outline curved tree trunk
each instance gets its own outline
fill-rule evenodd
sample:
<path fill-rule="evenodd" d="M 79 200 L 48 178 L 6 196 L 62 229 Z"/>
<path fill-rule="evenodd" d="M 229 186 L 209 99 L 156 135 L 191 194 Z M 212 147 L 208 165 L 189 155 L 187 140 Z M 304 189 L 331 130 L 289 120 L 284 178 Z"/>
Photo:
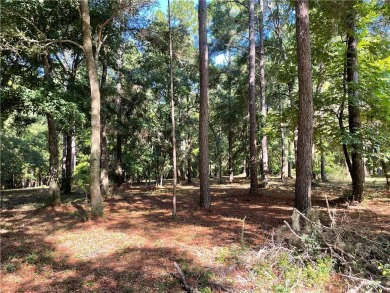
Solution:
<path fill-rule="evenodd" d="M 203 208 L 210 208 L 211 202 L 209 187 L 209 165 L 208 142 L 208 57 L 207 34 L 207 7 L 206 0 L 199 0 L 198 10 L 199 28 L 199 39 L 200 61 L 200 105 L 199 128 L 199 163 L 200 195 L 200 206 Z"/>
<path fill-rule="evenodd" d="M 308 213 L 311 207 L 311 189 L 312 167 L 312 152 L 313 130 L 313 110 L 312 87 L 311 58 L 309 23 L 309 15 L 308 0 L 295 0 L 296 14 L 296 34 L 297 44 L 298 66 L 299 96 L 298 132 L 296 173 L 295 204 L 295 208 L 304 213 Z"/>
<path fill-rule="evenodd" d="M 94 217 L 103 215 L 103 199 L 100 190 L 100 159 L 101 155 L 100 144 L 100 133 L 101 129 L 100 120 L 100 93 L 98 75 L 92 48 L 92 44 L 89 9 L 88 4 L 88 0 L 80 0 L 80 8 L 82 25 L 83 39 L 83 45 L 89 78 L 91 95 L 91 126 L 92 130 L 91 137 L 90 175 L 90 185 L 91 207 L 91 213 Z"/>
<path fill-rule="evenodd" d="M 255 85 L 255 39 L 254 24 L 255 20 L 254 15 L 254 0 L 249 0 L 249 66 L 249 117 L 250 123 L 249 132 L 250 154 L 250 189 L 249 191 L 250 195 L 257 195 L 257 189 L 258 185 L 257 180 L 257 118 L 256 120 L 257 112 L 256 106 Z"/>

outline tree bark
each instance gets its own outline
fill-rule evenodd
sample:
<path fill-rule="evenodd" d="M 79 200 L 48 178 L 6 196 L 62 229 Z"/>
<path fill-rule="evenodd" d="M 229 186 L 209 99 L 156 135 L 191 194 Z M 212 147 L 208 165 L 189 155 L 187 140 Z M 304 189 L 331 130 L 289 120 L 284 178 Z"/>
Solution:
<path fill-rule="evenodd" d="M 189 134 L 188 136 L 188 145 L 187 162 L 187 184 L 192 184 L 192 140 Z"/>
<path fill-rule="evenodd" d="M 390 177 L 388 171 L 387 165 L 385 161 L 382 158 L 380 161 L 382 166 L 383 172 L 386 179 L 386 182 L 387 190 L 390 190 Z"/>
<path fill-rule="evenodd" d="M 48 125 L 48 132 L 49 154 L 50 155 L 49 162 L 49 193 L 52 205 L 57 205 L 61 204 L 60 189 L 58 175 L 59 165 L 58 161 L 59 161 L 58 143 L 57 139 L 56 126 L 56 122 L 52 114 L 46 114 Z"/>
<path fill-rule="evenodd" d="M 234 179 L 234 174 L 233 155 L 233 131 L 231 130 L 229 130 L 228 135 L 228 157 L 229 163 L 228 161 L 229 169 L 229 178 L 228 182 L 231 183 L 233 183 Z"/>
<path fill-rule="evenodd" d="M 76 140 L 75 135 L 72 135 L 72 150 L 71 167 L 71 173 L 73 176 L 76 166 Z"/>
<path fill-rule="evenodd" d="M 328 180 L 326 175 L 325 166 L 325 155 L 323 150 L 321 150 L 321 181 L 323 182 L 327 182 Z"/>
<path fill-rule="evenodd" d="M 362 155 L 363 149 L 362 150 L 361 123 L 359 105 L 358 82 L 357 55 L 357 42 L 355 34 L 356 30 L 356 12 L 354 6 L 355 2 L 351 2 L 352 6 L 348 12 L 346 21 L 347 25 L 347 58 L 346 62 L 347 66 L 347 76 L 348 98 L 349 129 L 350 135 L 354 138 L 353 140 L 351 154 L 351 163 L 352 191 L 353 199 L 360 202 L 363 200 L 364 182 L 364 167 Z"/>
<path fill-rule="evenodd" d="M 291 143 L 289 140 L 288 147 L 288 177 L 291 178 L 292 178 L 292 169 L 296 162 L 296 145 L 295 134 L 295 130 L 293 130 L 293 135 L 292 139 L 293 141 L 292 145 L 293 149 L 291 152 Z M 293 92 L 294 81 L 290 81 L 287 85 L 289 99 L 290 101 L 290 107 L 293 108 L 294 106 L 294 100 L 292 92 Z"/>
<path fill-rule="evenodd" d="M 288 160 L 288 168 L 287 166 L 288 172 L 288 178 L 292 178 L 292 168 L 291 151 L 291 144 L 289 140 L 288 141 L 287 149 L 288 151 L 288 156 L 287 154 Z"/>
<path fill-rule="evenodd" d="M 256 120 L 257 112 L 256 106 L 255 85 L 255 41 L 254 20 L 255 22 L 254 13 L 254 0 L 249 0 L 249 66 L 249 114 L 250 126 L 249 133 L 250 155 L 250 189 L 249 191 L 250 195 L 257 195 L 257 185 L 258 187 L 257 178 L 257 118 Z"/>
<path fill-rule="evenodd" d="M 199 0 L 198 10 L 199 32 L 200 67 L 200 105 L 199 128 L 199 163 L 200 195 L 200 206 L 203 208 L 210 208 L 211 202 L 209 187 L 209 165 L 208 142 L 208 89 L 208 56 L 207 33 L 207 7 L 206 0 Z"/>
<path fill-rule="evenodd" d="M 123 91 L 122 86 L 122 71 L 121 73 L 123 62 L 123 55 L 122 46 L 118 50 L 118 58 L 117 62 L 118 70 L 117 95 L 116 101 L 117 113 L 117 121 L 116 144 L 116 151 L 115 174 L 115 181 L 118 187 L 124 183 L 123 179 L 122 156 L 122 100 Z"/>
<path fill-rule="evenodd" d="M 82 25 L 83 41 L 83 45 L 90 84 L 91 98 L 91 126 L 92 130 L 91 137 L 90 175 L 91 213 L 93 217 L 103 216 L 103 199 L 100 190 L 100 159 L 101 155 L 100 144 L 100 100 L 100 93 L 98 76 L 95 61 L 93 54 L 91 34 L 90 19 L 88 3 L 88 0 L 80 0 L 80 8 Z"/>
<path fill-rule="evenodd" d="M 281 181 L 285 180 L 287 165 L 287 158 L 286 153 L 287 153 L 286 149 L 285 136 L 285 128 L 281 120 L 280 126 L 281 138 L 280 142 L 281 152 L 280 171 L 280 177 Z M 283 113 L 282 97 L 281 93 L 280 92 L 279 93 L 280 89 L 278 86 L 279 98 L 279 114 L 281 118 Z"/>
<path fill-rule="evenodd" d="M 299 95 L 298 133 L 297 150 L 295 201 L 295 208 L 303 213 L 308 213 L 311 207 L 311 189 L 312 167 L 312 152 L 313 130 L 313 110 L 312 87 L 311 56 L 309 22 L 309 9 L 307 0 L 295 0 L 296 16 L 296 33 L 297 45 L 298 67 Z"/>
<path fill-rule="evenodd" d="M 64 192 L 65 194 L 69 194 L 71 193 L 72 175 L 72 164 L 71 166 L 72 158 L 72 136 L 70 133 L 66 133 L 66 155 L 65 170 L 66 168 L 65 177 Z"/>
<path fill-rule="evenodd" d="M 170 0 L 168 0 L 168 16 L 169 38 L 169 44 L 170 66 L 170 94 L 171 112 L 172 134 L 171 132 L 172 142 L 172 150 L 173 172 L 173 184 L 172 207 L 172 215 L 175 219 L 177 213 L 176 200 L 177 178 L 177 170 L 176 145 L 175 114 L 174 91 L 173 67 L 173 53 L 172 38 L 171 21 L 171 17 Z"/>
<path fill-rule="evenodd" d="M 261 127 L 263 128 L 263 132 L 267 125 L 266 120 L 267 116 L 266 95 L 265 86 L 266 82 L 265 75 L 265 58 L 264 35 L 264 5 L 263 0 L 259 0 L 260 10 L 259 24 L 260 28 L 259 27 L 260 49 L 260 60 L 259 64 L 260 74 L 260 93 L 261 115 L 262 122 Z M 262 156 L 261 158 L 262 181 L 268 181 L 268 176 L 269 172 L 268 165 L 268 146 L 267 137 L 264 132 L 261 140 Z"/>
<path fill-rule="evenodd" d="M 109 194 L 109 183 L 108 172 L 109 166 L 107 148 L 108 141 L 107 136 L 107 114 L 103 111 L 101 118 L 101 168 L 100 173 L 101 193 L 104 198 Z M 107 51 L 105 47 L 103 47 L 102 73 L 101 80 L 101 84 L 100 86 L 103 91 L 105 90 L 107 83 L 107 72 L 108 68 L 107 55 Z M 103 103 L 105 102 L 103 98 Z"/>
<path fill-rule="evenodd" d="M 67 145 L 67 140 L 65 131 L 62 135 L 62 150 L 61 169 L 61 190 L 64 190 L 65 186 L 66 176 L 66 163 Z"/>
<path fill-rule="evenodd" d="M 56 129 L 56 122 L 54 116 L 50 113 L 46 113 L 47 120 L 48 124 L 48 133 L 49 155 L 49 193 L 52 206 L 61 204 L 60 190 L 58 174 L 59 172 L 59 157 L 57 136 Z M 49 61 L 49 56 L 48 52 L 44 52 L 42 56 L 43 65 L 44 69 L 44 76 L 48 83 L 52 83 L 51 71 L 51 67 Z"/>

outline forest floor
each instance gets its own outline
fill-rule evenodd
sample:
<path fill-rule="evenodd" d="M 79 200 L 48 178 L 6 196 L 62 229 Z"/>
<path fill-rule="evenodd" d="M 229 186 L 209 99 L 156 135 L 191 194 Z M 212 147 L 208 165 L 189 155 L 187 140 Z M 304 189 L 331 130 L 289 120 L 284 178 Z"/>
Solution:
<path fill-rule="evenodd" d="M 184 274 L 188 285 L 200 292 L 258 292 L 267 291 L 260 283 L 250 262 L 240 261 L 240 255 L 255 256 L 272 242 L 285 221 L 291 222 L 292 209 L 294 200 L 293 180 L 281 182 L 274 178 L 266 189 L 261 189 L 259 197 L 248 196 L 249 183 L 240 177 L 234 184 L 211 184 L 212 205 L 210 210 L 202 210 L 198 207 L 199 197 L 198 184 L 178 186 L 177 219 L 171 218 L 171 186 L 153 187 L 125 184 L 110 197 L 105 200 L 105 216 L 97 220 L 88 220 L 85 210 L 85 195 L 76 192 L 62 200 L 66 203 L 59 207 L 44 206 L 48 196 L 47 189 L 28 189 L 2 192 L 1 227 L 1 292 L 183 292 L 182 281 L 173 263 L 178 263 Z M 341 218 L 348 219 L 368 237 L 380 235 L 390 240 L 390 192 L 384 190 L 384 181 L 379 178 L 370 178 L 367 184 L 366 200 L 358 206 L 348 206 L 340 198 L 349 185 L 342 181 L 321 184 L 313 189 L 313 205 L 318 206 L 321 213 L 327 214 L 326 199 Z M 305 288 L 296 283 L 293 288 L 288 283 L 270 290 L 277 292 L 320 292 L 343 292 L 348 288 L 336 274 L 327 280 L 321 288 L 317 286 Z"/>

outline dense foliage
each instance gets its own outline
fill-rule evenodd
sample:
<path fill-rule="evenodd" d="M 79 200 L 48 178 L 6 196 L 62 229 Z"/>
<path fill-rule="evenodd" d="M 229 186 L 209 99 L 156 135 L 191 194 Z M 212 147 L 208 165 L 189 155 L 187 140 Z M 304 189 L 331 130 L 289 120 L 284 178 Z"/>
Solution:
<path fill-rule="evenodd" d="M 2 0 L 1 19 L 1 154 L 1 185 L 3 189 L 25 186 L 30 181 L 47 183 L 49 174 L 49 156 L 43 117 L 50 115 L 56 120 L 57 142 L 64 141 L 62 163 L 66 160 L 66 135 L 75 137 L 77 164 L 89 165 L 90 106 L 88 77 L 82 43 L 82 32 L 77 1 L 29 1 L 17 2 Z M 359 144 L 367 173 L 380 174 L 389 169 L 390 153 L 390 98 L 390 43 L 389 32 L 390 12 L 385 1 L 369 1 L 343 2 L 316 1 L 310 3 L 313 91 L 315 113 L 314 124 L 313 178 L 325 180 L 331 177 L 345 175 L 345 150 L 350 153 Z M 101 86 L 102 123 L 107 130 L 107 144 L 105 151 L 110 182 L 119 174 L 126 181 L 152 180 L 161 185 L 163 178 L 172 178 L 172 157 L 169 84 L 169 53 L 168 16 L 154 1 L 102 1 L 94 0 L 89 2 L 94 53 Z M 248 57 L 248 8 L 243 1 L 212 0 L 208 5 L 210 70 L 209 74 L 210 98 L 209 134 L 210 176 L 218 176 L 222 182 L 227 174 L 249 174 Z M 265 44 L 266 96 L 267 121 L 259 123 L 258 143 L 265 134 L 268 138 L 269 173 L 283 177 L 294 176 L 295 162 L 298 94 L 294 7 L 291 3 L 280 1 L 265 1 L 263 15 Z M 174 94 L 177 126 L 176 134 L 179 180 L 183 182 L 199 175 L 198 164 L 199 151 L 197 126 L 199 115 L 199 86 L 197 12 L 193 0 L 174 0 L 171 4 L 171 20 L 173 51 Z M 348 131 L 348 88 L 352 87 L 346 79 L 346 41 L 351 32 L 347 22 L 352 5 L 355 13 L 357 47 L 358 97 L 357 104 L 360 110 L 361 127 L 358 132 Z M 259 47 L 259 6 L 255 5 L 255 42 Z M 256 97 L 260 96 L 260 83 L 256 81 Z M 256 62 L 260 57 L 260 51 L 256 48 Z"/>

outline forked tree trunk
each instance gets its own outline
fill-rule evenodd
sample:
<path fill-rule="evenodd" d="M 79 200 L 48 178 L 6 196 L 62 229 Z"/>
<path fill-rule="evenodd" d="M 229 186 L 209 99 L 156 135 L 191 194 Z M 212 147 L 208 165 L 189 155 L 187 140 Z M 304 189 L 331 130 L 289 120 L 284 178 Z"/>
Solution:
<path fill-rule="evenodd" d="M 200 195 L 200 206 L 203 208 L 210 208 L 211 202 L 209 187 L 209 165 L 208 142 L 208 57 L 207 34 L 207 7 L 206 0 L 199 0 L 198 8 L 199 30 L 199 39 L 200 61 L 200 104 L 199 127 L 199 163 Z"/>
<path fill-rule="evenodd" d="M 249 132 L 250 154 L 250 189 L 249 191 L 250 195 L 257 195 L 257 189 L 258 185 L 257 180 L 257 121 L 256 117 L 257 113 L 256 105 L 255 86 L 255 37 L 254 24 L 255 20 L 254 15 L 254 0 L 249 0 L 249 66 L 249 114 L 250 126 Z"/>
<path fill-rule="evenodd" d="M 90 185 L 91 207 L 91 213 L 93 217 L 102 216 L 103 214 L 103 199 L 100 190 L 100 156 L 101 158 L 100 141 L 100 94 L 99 83 L 96 65 L 93 54 L 92 45 L 90 21 L 89 9 L 88 4 L 88 0 L 80 0 L 80 8 L 82 25 L 83 39 L 83 45 L 90 84 L 91 98 L 91 126 L 92 130 L 91 135 L 91 146 L 90 169 Z"/>
<path fill-rule="evenodd" d="M 312 166 L 312 155 L 313 127 L 313 111 L 312 88 L 311 59 L 310 37 L 309 26 L 309 13 L 308 0 L 295 0 L 296 16 L 296 33 L 297 45 L 298 67 L 299 95 L 298 133 L 296 171 L 295 208 L 301 212 L 308 213 L 311 207 L 311 188 Z"/>
<path fill-rule="evenodd" d="M 360 133 L 361 127 L 361 122 L 359 106 L 358 83 L 357 54 L 357 42 L 355 34 L 356 32 L 356 12 L 354 7 L 352 6 L 348 13 L 346 21 L 348 30 L 347 31 L 347 59 L 346 63 L 347 75 L 348 99 L 349 129 L 350 134 L 354 137 L 354 143 L 352 143 L 351 158 L 351 165 L 352 189 L 353 200 L 361 202 L 363 200 L 364 182 L 364 167 L 362 155 L 363 150 L 362 147 L 362 138 Z M 356 4 L 353 1 L 351 5 Z"/>

